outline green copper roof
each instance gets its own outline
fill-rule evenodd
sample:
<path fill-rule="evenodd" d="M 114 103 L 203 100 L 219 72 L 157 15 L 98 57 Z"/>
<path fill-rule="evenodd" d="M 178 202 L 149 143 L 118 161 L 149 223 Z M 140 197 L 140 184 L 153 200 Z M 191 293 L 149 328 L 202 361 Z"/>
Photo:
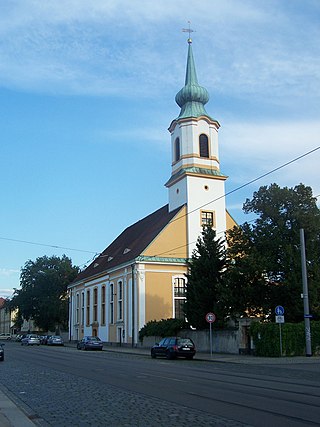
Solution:
<path fill-rule="evenodd" d="M 177 94 L 175 98 L 176 102 L 181 109 L 178 119 L 183 118 L 198 117 L 204 115 L 210 117 L 206 111 L 204 106 L 209 100 L 209 95 L 207 90 L 203 87 L 198 84 L 197 76 L 195 66 L 192 50 L 191 43 L 191 39 L 188 39 L 189 46 L 188 49 L 187 65 L 186 72 L 185 85 Z"/>
<path fill-rule="evenodd" d="M 186 258 L 175 258 L 165 257 L 149 256 L 145 256 L 141 255 L 135 259 L 135 261 L 150 262 L 172 263 L 180 263 L 184 264 L 188 261 L 187 260 Z"/>
<path fill-rule="evenodd" d="M 178 172 L 171 176 L 167 183 L 165 185 L 168 187 L 171 183 L 175 181 L 181 177 L 187 174 L 192 174 L 203 175 L 219 177 L 224 178 L 228 178 L 218 170 L 206 169 L 207 168 L 194 167 L 186 167 L 188 168 L 183 168 L 178 171 Z"/>

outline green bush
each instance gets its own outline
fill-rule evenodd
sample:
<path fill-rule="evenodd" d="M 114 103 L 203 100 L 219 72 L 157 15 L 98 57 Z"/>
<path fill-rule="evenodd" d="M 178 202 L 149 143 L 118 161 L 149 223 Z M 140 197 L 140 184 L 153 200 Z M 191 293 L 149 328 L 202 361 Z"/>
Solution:
<path fill-rule="evenodd" d="M 154 320 L 148 322 L 145 326 L 140 329 L 139 334 L 139 340 L 142 341 L 144 336 L 160 336 L 158 337 L 175 336 L 181 330 L 186 328 L 186 324 L 184 320 L 180 319 L 168 318 L 170 319 L 163 319 L 159 321 Z"/>
<path fill-rule="evenodd" d="M 255 352 L 257 356 L 274 357 L 280 357 L 280 328 L 279 324 L 273 323 L 268 323 L 252 322 L 250 329 L 250 333 L 252 337 L 255 348 Z M 300 356 L 305 355 L 305 328 L 304 323 L 286 323 L 281 325 L 282 347 L 282 356 Z M 311 338 L 312 354 L 319 354 L 320 348 L 320 321 L 310 321 L 311 329 Z"/>

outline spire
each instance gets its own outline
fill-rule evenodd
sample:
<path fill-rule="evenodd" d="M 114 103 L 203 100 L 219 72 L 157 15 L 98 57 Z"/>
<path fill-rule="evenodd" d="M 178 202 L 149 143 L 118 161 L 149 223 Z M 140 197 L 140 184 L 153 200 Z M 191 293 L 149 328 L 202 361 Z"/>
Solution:
<path fill-rule="evenodd" d="M 198 84 L 196 70 L 193 56 L 192 47 L 192 41 L 189 36 L 188 43 L 188 52 L 186 72 L 185 85 L 176 95 L 175 100 L 178 105 L 181 109 L 178 119 L 183 118 L 198 117 L 204 115 L 210 117 L 203 106 L 209 101 L 209 95 L 206 89 Z"/>

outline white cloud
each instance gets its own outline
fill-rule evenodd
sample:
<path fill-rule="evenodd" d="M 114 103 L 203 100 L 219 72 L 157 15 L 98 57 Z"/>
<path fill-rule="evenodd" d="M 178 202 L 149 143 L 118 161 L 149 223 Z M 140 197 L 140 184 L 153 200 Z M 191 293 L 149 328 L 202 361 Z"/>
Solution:
<path fill-rule="evenodd" d="M 179 45 L 175 38 L 182 40 L 181 27 L 187 26 L 180 17 L 185 4 L 182 0 L 157 2 L 143 1 L 96 0 L 89 3 L 85 0 L 70 0 L 62 2 L 31 0 L 27 2 L 11 2 L 3 8 L 0 18 L 0 77 L 4 86 L 21 88 L 27 90 L 82 94 L 116 94 L 131 96 L 159 93 L 179 76 L 184 65 L 181 60 Z M 207 88 L 216 87 L 223 93 L 234 93 L 265 94 L 272 90 L 274 98 L 281 98 L 284 91 L 301 96 L 307 90 L 313 89 L 313 96 L 319 96 L 320 79 L 319 48 L 316 42 L 320 35 L 315 24 L 297 28 L 291 20 L 292 16 L 277 2 L 270 1 L 257 4 L 251 1 L 243 1 L 240 9 L 236 1 L 217 2 L 198 0 L 193 8 L 189 6 L 192 22 L 197 32 L 194 38 L 204 52 L 199 58 L 200 68 L 205 70 Z M 302 23 L 304 14 L 299 14 Z M 177 66 L 180 73 L 175 73 Z"/>
<path fill-rule="evenodd" d="M 20 274 L 20 270 L 13 269 L 1 268 L 0 269 L 0 276 L 10 277 L 11 276 L 17 276 L 15 275 Z"/>
<path fill-rule="evenodd" d="M 320 149 L 270 174 L 267 173 L 319 147 L 320 122 L 294 121 L 292 122 L 247 123 L 241 122 L 235 122 L 224 124 L 223 129 L 220 134 L 220 156 L 222 160 L 221 170 L 229 176 L 228 185 L 229 190 L 239 187 L 263 175 L 268 174 L 240 192 L 230 196 L 231 203 L 236 207 L 238 196 L 244 202 L 246 197 L 251 197 L 253 191 L 258 189 L 262 185 L 268 185 L 274 182 L 282 186 L 293 187 L 301 183 L 312 187 L 314 196 L 320 195 L 319 171 L 320 157 Z"/>
<path fill-rule="evenodd" d="M 12 297 L 14 291 L 15 290 L 7 288 L 9 289 L 0 289 L 0 297 L 5 298 L 5 299 L 11 297 Z"/>

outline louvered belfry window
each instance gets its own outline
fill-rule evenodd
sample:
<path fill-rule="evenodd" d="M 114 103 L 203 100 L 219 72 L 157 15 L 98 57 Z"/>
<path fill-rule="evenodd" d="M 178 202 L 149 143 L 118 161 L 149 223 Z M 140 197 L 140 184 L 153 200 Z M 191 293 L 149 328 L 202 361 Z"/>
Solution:
<path fill-rule="evenodd" d="M 203 134 L 202 133 L 199 137 L 199 145 L 200 157 L 209 158 L 209 146 L 208 139 L 207 135 Z"/>

